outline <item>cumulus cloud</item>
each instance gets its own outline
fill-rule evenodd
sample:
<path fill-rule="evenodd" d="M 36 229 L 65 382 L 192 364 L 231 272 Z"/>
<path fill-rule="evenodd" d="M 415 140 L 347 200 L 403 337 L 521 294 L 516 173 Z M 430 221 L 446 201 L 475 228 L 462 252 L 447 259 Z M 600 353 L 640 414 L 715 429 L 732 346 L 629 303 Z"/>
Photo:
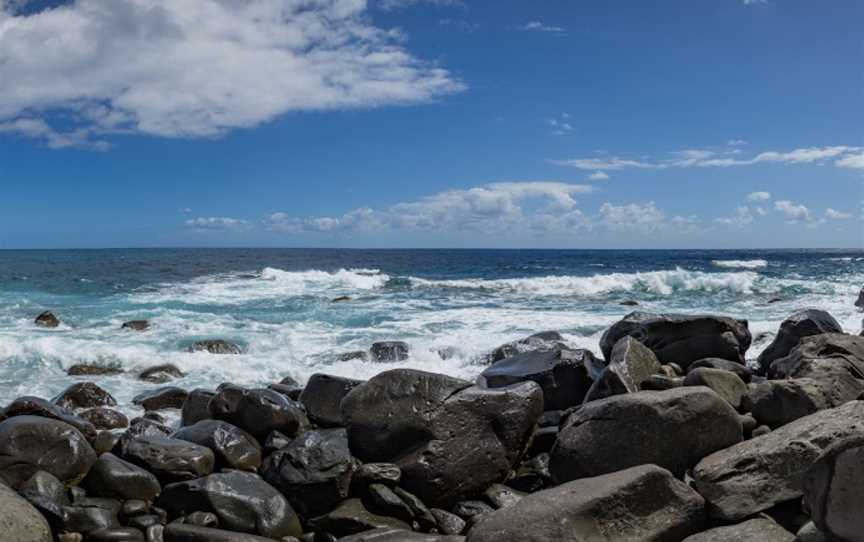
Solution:
<path fill-rule="evenodd" d="M 562 33 L 566 30 L 562 27 L 546 24 L 540 21 L 531 21 L 520 27 L 521 30 L 538 32 L 555 33 Z"/>
<path fill-rule="evenodd" d="M 165 137 L 213 137 L 237 128 L 253 127 L 289 112 L 359 108 L 422 102 L 463 89 L 463 85 L 445 69 L 414 57 L 404 46 L 401 32 L 373 26 L 363 0 L 264 0 L 248 1 L 202 0 L 183 2 L 172 0 L 79 0 L 25 14 L 11 2 L 0 2 L 0 130 L 42 139 L 53 148 L 77 147 L 106 148 L 105 137 L 114 134 L 143 134 Z"/>
<path fill-rule="evenodd" d="M 602 224 L 610 229 L 620 231 L 656 231 L 666 224 L 666 214 L 657 208 L 654 201 L 642 204 L 633 203 L 617 205 L 607 202 L 603 203 L 599 210 L 599 218 Z"/>
<path fill-rule="evenodd" d="M 196 218 L 185 220 L 185 226 L 198 230 L 224 231 L 227 230 L 243 230 L 248 228 L 252 225 L 245 220 L 227 217 L 200 217 Z"/>
<path fill-rule="evenodd" d="M 754 222 L 754 210 L 752 210 L 747 206 L 739 206 L 733 216 L 727 217 L 716 218 L 714 222 L 741 228 Z M 767 212 L 761 208 L 757 208 L 756 214 L 763 215 Z"/>
<path fill-rule="evenodd" d="M 747 196 L 747 200 L 757 202 L 762 201 L 766 201 L 771 199 L 771 194 L 766 191 L 757 191 L 751 193 Z"/>
<path fill-rule="evenodd" d="M 381 9 L 388 10 L 402 9 L 419 5 L 429 5 L 439 7 L 465 7 L 465 4 L 463 0 L 372 0 L 372 5 Z"/>
<path fill-rule="evenodd" d="M 825 216 L 830 219 L 835 220 L 845 220 L 851 218 L 851 214 L 839 211 L 832 208 L 827 208 L 825 212 Z"/>
<path fill-rule="evenodd" d="M 607 180 L 611 177 L 608 174 L 602 171 L 596 171 L 589 175 L 589 180 L 595 180 L 593 181 L 602 180 Z"/>
<path fill-rule="evenodd" d="M 789 200 L 780 200 L 775 202 L 775 209 L 783 214 L 788 221 L 793 222 L 803 222 L 811 220 L 811 215 L 809 209 L 804 205 L 800 204 L 796 204 Z"/>
<path fill-rule="evenodd" d="M 861 153 L 848 155 L 836 161 L 835 165 L 842 168 L 857 169 L 864 169 L 864 152 Z"/>

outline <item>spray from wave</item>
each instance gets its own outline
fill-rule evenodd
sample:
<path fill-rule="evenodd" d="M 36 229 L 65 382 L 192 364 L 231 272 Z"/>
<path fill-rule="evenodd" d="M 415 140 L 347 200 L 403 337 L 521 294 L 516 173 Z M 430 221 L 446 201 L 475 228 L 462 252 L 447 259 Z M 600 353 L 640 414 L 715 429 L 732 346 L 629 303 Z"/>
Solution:
<path fill-rule="evenodd" d="M 717 267 L 724 268 L 732 268 L 755 269 L 764 268 L 768 266 L 768 262 L 763 259 L 755 259 L 753 260 L 713 260 L 712 264 Z"/>

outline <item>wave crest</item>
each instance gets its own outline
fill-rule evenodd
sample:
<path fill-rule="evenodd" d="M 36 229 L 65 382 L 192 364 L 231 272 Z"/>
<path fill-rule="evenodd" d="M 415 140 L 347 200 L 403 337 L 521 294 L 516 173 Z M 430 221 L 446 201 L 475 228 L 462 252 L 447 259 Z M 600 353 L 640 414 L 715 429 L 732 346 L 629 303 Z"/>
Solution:
<path fill-rule="evenodd" d="M 713 260 L 712 264 L 717 267 L 726 268 L 735 268 L 754 269 L 763 268 L 768 266 L 768 262 L 763 259 L 755 259 L 753 260 Z"/>

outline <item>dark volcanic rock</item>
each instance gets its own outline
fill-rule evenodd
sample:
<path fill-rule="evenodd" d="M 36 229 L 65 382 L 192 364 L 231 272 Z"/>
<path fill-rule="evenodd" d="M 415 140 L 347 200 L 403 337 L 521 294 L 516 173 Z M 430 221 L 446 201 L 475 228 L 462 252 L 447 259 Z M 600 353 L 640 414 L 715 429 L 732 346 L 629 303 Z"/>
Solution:
<path fill-rule="evenodd" d="M 524 453 L 542 410 L 542 391 L 534 382 L 527 382 L 504 388 L 489 390 L 442 375 L 405 369 L 383 372 L 350 392 L 343 401 L 342 408 L 352 453 L 364 462 L 393 462 L 402 468 L 402 486 L 431 506 L 448 506 L 467 497 L 478 494 L 495 482 L 503 481 Z"/>
<path fill-rule="evenodd" d="M 96 530 L 120 527 L 118 516 L 121 506 L 119 501 L 113 499 L 91 498 L 81 498 L 73 499 L 72 503 L 64 507 L 64 524 L 62 530 L 87 534 Z"/>
<path fill-rule="evenodd" d="M 190 393 L 180 387 L 167 386 L 151 390 L 146 391 L 138 395 L 133 398 L 133 403 L 142 407 L 147 411 L 174 408 L 182 408 L 186 399 Z"/>
<path fill-rule="evenodd" d="M 129 429 L 122 435 L 126 439 L 142 437 L 170 437 L 174 431 L 166 425 L 146 418 L 135 418 L 130 423 Z"/>
<path fill-rule="evenodd" d="M 109 365 L 85 364 L 78 364 L 71 366 L 67 371 L 68 376 L 91 376 L 114 375 L 123 373 L 122 369 L 118 367 Z"/>
<path fill-rule="evenodd" d="M 864 337 L 832 333 L 803 337 L 798 345 L 787 356 L 777 359 L 771 365 L 767 375 L 772 379 L 797 378 L 810 377 L 814 378 L 831 377 L 841 374 L 850 374 L 856 378 L 864 379 Z"/>
<path fill-rule="evenodd" d="M 13 486 L 29 478 L 39 469 L 51 474 L 67 485 L 74 485 L 85 476 L 96 459 L 96 454 L 83 435 L 71 425 L 53 419 L 33 416 L 15 416 L 0 423 L 0 476 Z"/>
<path fill-rule="evenodd" d="M 199 389 L 194 389 L 187 397 L 182 406 L 181 422 L 181 426 L 187 426 L 192 425 L 202 420 L 209 419 L 210 415 L 208 406 L 211 399 L 215 396 L 215 392 L 209 390 Z"/>
<path fill-rule="evenodd" d="M 368 463 L 360 466 L 354 473 L 352 479 L 352 485 L 356 488 L 357 492 L 362 492 L 365 488 L 374 483 L 382 484 L 392 486 L 397 486 L 401 479 L 401 470 L 398 465 L 390 463 Z"/>
<path fill-rule="evenodd" d="M 285 494 L 296 510 L 307 518 L 328 511 L 348 496 L 352 475 L 357 467 L 357 462 L 350 456 L 345 429 L 326 429 L 305 432 L 289 444 L 268 456 L 261 470 L 264 479 Z"/>
<path fill-rule="evenodd" d="M 160 493 L 161 487 L 155 476 L 146 470 L 121 459 L 110 453 L 104 453 L 99 457 L 82 483 L 88 492 L 88 494 L 123 500 L 136 499 L 144 501 L 151 501 Z"/>
<path fill-rule="evenodd" d="M 182 428 L 173 435 L 174 438 L 194 443 L 209 448 L 215 455 L 217 469 L 225 468 L 249 471 L 256 471 L 262 462 L 262 450 L 260 445 L 254 437 L 241 429 L 226 422 L 218 420 L 202 420 L 190 426 Z"/>
<path fill-rule="evenodd" d="M 278 392 L 267 389 L 246 389 L 235 386 L 225 386 L 220 388 L 210 402 L 208 407 L 212 418 L 226 421 L 246 431 L 260 441 L 264 440 L 270 432 L 277 430 L 290 437 L 296 435 L 300 430 L 308 425 L 308 420 L 301 406 Z"/>
<path fill-rule="evenodd" d="M 437 523 L 437 528 L 440 533 L 446 535 L 459 535 L 465 530 L 466 522 L 456 515 L 444 510 L 434 508 L 430 510 Z"/>
<path fill-rule="evenodd" d="M 803 337 L 811 336 L 826 333 L 843 333 L 842 327 L 830 314 L 822 310 L 810 309 L 804 309 L 795 312 L 783 321 L 774 340 L 758 357 L 758 363 L 763 374 L 767 372 L 773 362 L 778 359 L 787 356 L 800 342 Z"/>
<path fill-rule="evenodd" d="M 391 528 L 378 528 L 345 537 L 339 539 L 339 542 L 464 542 L 464 537 L 421 533 Z"/>
<path fill-rule="evenodd" d="M 39 511 L 13 490 L 0 483 L 0 533 L 2 533 L 2 539 L 11 542 L 52 542 L 53 538 L 49 525 Z"/>
<path fill-rule="evenodd" d="M 81 408 L 88 408 L 102 406 L 116 406 L 117 402 L 112 395 L 92 382 L 82 382 L 71 385 L 52 400 L 52 402 L 63 408 L 70 410 Z"/>
<path fill-rule="evenodd" d="M 371 484 L 367 489 L 362 501 L 366 508 L 374 512 L 397 518 L 410 524 L 414 520 L 414 515 L 410 507 L 389 487 L 382 484 Z"/>
<path fill-rule="evenodd" d="M 304 390 L 300 395 L 299 400 L 305 406 L 307 414 L 310 420 L 321 427 L 338 427 L 343 425 L 340 406 L 343 398 L 354 388 L 363 382 L 362 381 L 318 373 L 311 376 Z"/>
<path fill-rule="evenodd" d="M 215 340 L 203 340 L 194 342 L 189 349 L 190 352 L 207 352 L 211 354 L 231 354 L 236 355 L 242 353 L 242 348 L 237 344 L 221 339 L 217 339 Z"/>
<path fill-rule="evenodd" d="M 745 365 L 739 362 L 715 358 L 707 358 L 693 362 L 688 368 L 688 372 L 703 367 L 707 368 L 720 369 L 734 373 L 745 383 L 750 383 L 752 378 L 752 371 Z"/>
<path fill-rule="evenodd" d="M 530 381 L 536 382 L 543 390 L 544 402 L 544 410 L 562 410 L 580 404 L 591 387 L 594 379 L 602 370 L 605 365 L 588 350 L 570 350 L 557 348 L 552 350 L 534 350 L 511 356 L 495 363 L 481 373 L 478 384 L 491 388 L 499 388 L 521 382 Z"/>
<path fill-rule="evenodd" d="M 735 410 L 710 389 L 703 387 L 686 387 L 660 392 L 647 391 L 613 397 L 588 403 L 568 417 L 563 424 L 557 441 L 551 452 L 551 471 L 557 481 L 562 482 L 603 474 L 642 464 L 655 464 L 668 469 L 680 477 L 703 457 L 737 443 L 743 439 L 741 422 Z"/>
<path fill-rule="evenodd" d="M 368 361 L 369 359 L 369 353 L 365 351 L 352 351 L 339 354 L 335 357 L 337 361 L 349 361 L 353 360 Z"/>
<path fill-rule="evenodd" d="M 864 435 L 864 401 L 853 401 L 837 408 L 824 410 L 794 421 L 762 436 L 745 441 L 704 458 L 693 470 L 694 486 L 708 501 L 710 515 L 725 521 L 738 521 L 758 512 L 767 510 L 777 504 L 801 497 L 801 479 L 823 450 L 833 442 Z"/>
<path fill-rule="evenodd" d="M 59 326 L 60 322 L 58 318 L 50 311 L 45 311 L 37 316 L 34 323 L 38 326 L 48 328 L 55 328 Z"/>
<path fill-rule="evenodd" d="M 149 329 L 150 325 L 149 321 L 145 320 L 134 320 L 125 322 L 121 325 L 121 329 L 124 329 L 134 331 L 144 331 Z"/>
<path fill-rule="evenodd" d="M 300 536 L 302 532 L 299 519 L 283 495 L 255 474 L 238 471 L 226 471 L 201 478 L 172 484 L 164 487 L 157 504 L 171 515 L 187 514 L 191 512 L 211 512 L 219 518 L 219 525 L 226 529 L 274 538 L 286 536 Z"/>
<path fill-rule="evenodd" d="M 81 418 L 93 424 L 96 429 L 104 430 L 119 429 L 126 428 L 129 424 L 129 419 L 121 412 L 103 407 L 96 407 L 84 411 L 79 414 Z"/>
<path fill-rule="evenodd" d="M 491 363 L 496 362 L 529 351 L 539 351 L 561 349 L 567 349 L 563 336 L 559 333 L 555 331 L 544 331 L 522 339 L 501 345 L 490 353 L 487 357 L 487 361 Z"/>
<path fill-rule="evenodd" d="M 34 506 L 49 522 L 52 527 L 57 528 L 63 524 L 63 507 L 69 504 L 69 499 L 64 485 L 54 476 L 44 471 L 39 471 L 18 486 L 18 493 Z M 0 517 L 6 512 L 1 507 Z M 2 519 L 0 519 L 0 525 L 2 525 Z"/>
<path fill-rule="evenodd" d="M 677 541 L 704 528 L 704 500 L 685 484 L 675 478 L 667 471 L 653 465 L 642 465 L 636 467 L 592 478 L 584 478 L 527 496 L 514 505 L 483 517 L 468 533 L 467 542 L 497 542 L 508 541 L 531 542 L 577 542 L 597 540 L 641 542 L 658 541 Z"/>
<path fill-rule="evenodd" d="M 858 298 L 856 299 L 855 306 L 860 308 L 864 308 L 864 288 L 862 288 L 859 292 Z"/>
<path fill-rule="evenodd" d="M 704 386 L 711 389 L 736 409 L 740 408 L 742 399 L 748 392 L 748 387 L 736 374 L 725 370 L 704 367 L 689 371 L 683 382 L 683 386 Z"/>
<path fill-rule="evenodd" d="M 175 523 L 171 523 L 164 528 L 164 542 L 273 542 L 272 538 L 240 533 L 207 527 L 187 524 Z"/>
<path fill-rule="evenodd" d="M 825 450 L 809 469 L 803 479 L 804 501 L 816 526 L 824 533 L 839 540 L 859 541 L 864 539 L 864 515 L 862 515 L 862 504 L 864 497 L 864 486 L 861 482 L 864 477 L 864 435 L 852 438 L 840 439 Z"/>
<path fill-rule="evenodd" d="M 110 528 L 99 529 L 89 532 L 87 538 L 88 542 L 146 542 L 144 533 L 139 529 L 128 527 L 116 527 Z"/>
<path fill-rule="evenodd" d="M 685 369 L 693 362 L 701 359 L 713 357 L 743 362 L 745 353 L 751 342 L 751 336 L 745 320 L 738 320 L 726 317 L 706 315 L 656 315 L 637 311 L 630 314 L 604 332 L 600 345 L 605 359 L 609 359 L 614 345 L 624 336 L 631 336 L 652 350 L 663 364 L 676 363 Z"/>
<path fill-rule="evenodd" d="M 384 341 L 373 343 L 370 349 L 370 353 L 373 361 L 380 362 L 391 362 L 402 361 L 408 359 L 409 352 L 409 348 L 408 344 L 402 341 Z"/>
<path fill-rule="evenodd" d="M 145 369 L 139 375 L 139 379 L 154 383 L 164 383 L 177 378 L 181 378 L 185 376 L 185 373 L 183 372 L 173 364 L 162 364 Z"/>
<path fill-rule="evenodd" d="M 796 539 L 795 535 L 786 530 L 771 519 L 759 517 L 735 525 L 718 527 L 688 537 L 682 542 L 746 542 L 750 541 L 771 542 L 794 542 Z"/>
<path fill-rule="evenodd" d="M 67 410 L 41 398 L 24 396 L 17 398 L 4 409 L 0 415 L 0 420 L 18 416 L 28 415 L 49 418 L 61 421 L 74 427 L 85 436 L 88 441 L 92 441 L 96 436 L 96 429 L 91 423 L 79 417 L 75 416 Z"/>
<path fill-rule="evenodd" d="M 215 461 L 213 452 L 208 448 L 182 440 L 165 437 L 122 438 L 120 445 L 121 457 L 125 460 L 142 467 L 156 475 L 160 482 L 164 484 L 201 477 L 212 473 Z"/>
<path fill-rule="evenodd" d="M 848 374 L 839 374 L 834 378 L 801 378 L 786 380 L 770 380 L 751 385 L 750 389 L 743 402 L 744 409 L 750 412 L 759 423 L 774 428 L 781 426 L 800 418 L 828 408 L 833 408 L 858 398 L 864 393 L 864 382 Z"/>
<path fill-rule="evenodd" d="M 366 509 L 359 499 L 349 499 L 344 501 L 336 508 L 326 514 L 316 517 L 309 521 L 310 528 L 314 530 L 328 532 L 340 537 L 358 533 L 378 528 L 389 528 L 410 531 L 411 527 L 406 523 L 395 518 L 374 514 Z"/>
<path fill-rule="evenodd" d="M 642 383 L 661 371 L 661 366 L 654 353 L 634 338 L 627 336 L 619 340 L 615 345 L 611 353 L 609 364 L 596 379 L 585 397 L 585 402 L 601 399 L 615 395 L 626 393 L 633 393 L 641 390 Z"/>

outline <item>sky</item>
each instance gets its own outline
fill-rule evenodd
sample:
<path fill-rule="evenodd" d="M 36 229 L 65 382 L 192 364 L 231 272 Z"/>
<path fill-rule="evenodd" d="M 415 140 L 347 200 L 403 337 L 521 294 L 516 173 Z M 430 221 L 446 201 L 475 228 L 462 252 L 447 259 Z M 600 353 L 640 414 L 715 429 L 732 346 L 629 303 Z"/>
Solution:
<path fill-rule="evenodd" d="M 0 0 L 0 248 L 80 248 L 180 246 L 593 248 L 864 248 L 864 80 L 863 3 L 859 0 L 543 0 Z"/>

